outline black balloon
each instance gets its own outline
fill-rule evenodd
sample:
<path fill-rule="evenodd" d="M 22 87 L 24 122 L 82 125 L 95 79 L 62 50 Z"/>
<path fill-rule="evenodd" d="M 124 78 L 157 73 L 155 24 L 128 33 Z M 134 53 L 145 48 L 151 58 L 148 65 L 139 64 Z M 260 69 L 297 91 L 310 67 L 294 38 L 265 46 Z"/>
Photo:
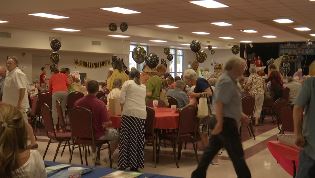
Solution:
<path fill-rule="evenodd" d="M 51 49 L 54 51 L 58 51 L 61 47 L 61 42 L 57 39 L 53 39 L 50 43 Z"/>
<path fill-rule="evenodd" d="M 109 30 L 112 31 L 117 31 L 117 25 L 114 23 L 110 23 L 109 26 Z"/>
<path fill-rule="evenodd" d="M 168 60 L 171 61 L 173 60 L 173 55 L 172 54 L 168 54 L 167 57 Z"/>
<path fill-rule="evenodd" d="M 156 67 L 159 63 L 159 57 L 155 54 L 154 53 L 150 53 L 145 59 L 146 65 L 150 68 L 152 69 Z"/>
<path fill-rule="evenodd" d="M 201 43 L 197 40 L 193 40 L 190 45 L 190 49 L 194 52 L 197 53 L 201 48 Z"/>
<path fill-rule="evenodd" d="M 164 54 L 169 55 L 170 53 L 170 48 L 164 48 Z"/>
<path fill-rule="evenodd" d="M 233 45 L 232 49 L 232 53 L 236 55 L 237 54 L 240 52 L 240 47 L 237 45 Z"/>
<path fill-rule="evenodd" d="M 58 53 L 56 52 L 52 52 L 50 56 L 50 60 L 51 60 L 53 64 L 58 64 L 59 62 L 60 57 Z"/>
<path fill-rule="evenodd" d="M 213 49 L 212 48 L 210 52 L 212 55 L 215 54 L 215 50 Z"/>
<path fill-rule="evenodd" d="M 205 51 L 202 50 L 196 53 L 196 59 L 199 63 L 203 63 L 207 58 L 207 55 Z"/>
<path fill-rule="evenodd" d="M 147 54 L 144 48 L 139 46 L 138 46 L 136 47 L 135 47 L 132 53 L 132 57 L 137 64 L 140 64 L 144 62 L 146 55 Z"/>
<path fill-rule="evenodd" d="M 210 50 L 212 50 L 212 45 L 208 45 L 208 50 L 212 51 Z"/>
<path fill-rule="evenodd" d="M 126 22 L 122 22 L 120 25 L 120 30 L 123 32 L 127 31 L 128 27 L 128 24 Z"/>
<path fill-rule="evenodd" d="M 165 59 L 161 59 L 161 64 L 165 66 L 166 68 L 167 66 L 167 64 Z"/>

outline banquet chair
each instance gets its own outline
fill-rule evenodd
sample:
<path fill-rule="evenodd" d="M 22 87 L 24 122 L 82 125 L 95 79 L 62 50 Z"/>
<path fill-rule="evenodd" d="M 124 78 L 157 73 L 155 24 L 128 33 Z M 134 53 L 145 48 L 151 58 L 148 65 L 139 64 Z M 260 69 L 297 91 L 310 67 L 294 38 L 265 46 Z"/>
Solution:
<path fill-rule="evenodd" d="M 67 111 L 73 109 L 74 107 L 74 105 L 76 101 L 84 96 L 84 94 L 80 92 L 76 91 L 69 93 L 68 97 L 67 98 L 67 103 L 66 105 Z"/>
<path fill-rule="evenodd" d="M 37 115 L 36 110 L 38 106 L 37 104 L 38 102 L 38 95 L 31 97 L 30 99 L 30 103 L 31 103 L 30 107 L 31 107 L 29 114 L 28 112 L 29 121 L 34 131 L 35 138 L 37 139 L 36 135 L 38 122 L 39 122 L 40 117 L 41 116 Z"/>
<path fill-rule="evenodd" d="M 274 113 L 275 119 L 276 117 L 277 126 L 280 132 L 281 132 L 281 124 L 282 124 L 280 119 L 281 109 L 287 105 L 288 105 L 288 100 L 282 99 L 284 98 L 280 98 L 276 100 L 273 105 L 272 109 Z"/>
<path fill-rule="evenodd" d="M 281 128 L 281 129 L 280 133 L 284 134 L 286 132 L 292 132 L 294 131 L 293 122 L 293 110 L 292 106 L 288 105 L 286 105 L 282 107 L 280 111 L 279 118 L 280 122 L 282 123 Z"/>
<path fill-rule="evenodd" d="M 195 155 L 197 162 L 199 162 L 197 152 L 197 143 L 200 139 L 200 136 L 198 135 L 199 129 L 199 123 L 197 117 L 196 119 L 197 111 L 197 107 L 192 105 L 188 105 L 186 106 L 180 110 L 179 115 L 179 122 L 178 129 L 174 132 L 170 132 L 163 135 L 161 135 L 160 139 L 165 139 L 171 141 L 173 149 L 174 159 L 176 163 L 177 168 L 179 168 L 179 164 L 178 161 L 180 160 L 181 156 L 182 144 L 185 142 L 191 142 L 193 145 Z M 176 152 L 176 148 L 178 145 L 178 153 Z"/>
<path fill-rule="evenodd" d="M 89 110 L 85 108 L 81 107 L 76 107 L 72 109 L 70 109 L 68 115 L 69 115 L 70 125 L 72 133 L 72 138 L 73 144 L 72 151 L 70 154 L 70 158 L 69 162 L 71 163 L 74 149 L 76 144 L 77 145 L 78 145 L 80 155 L 81 163 L 82 164 L 83 164 L 81 148 L 81 146 L 83 146 L 85 153 L 85 162 L 87 166 L 88 164 L 87 157 L 88 151 L 87 146 L 91 146 L 92 150 L 96 150 L 97 147 L 98 149 L 97 154 L 99 155 L 100 150 L 103 144 L 107 144 L 108 146 L 108 151 L 110 163 L 110 167 L 112 167 L 112 154 L 110 148 L 110 144 L 109 140 L 97 140 L 95 137 L 93 122 L 92 112 Z"/>
<path fill-rule="evenodd" d="M 261 123 L 263 123 L 266 115 L 270 115 L 273 116 L 274 114 L 272 107 L 274 102 L 272 98 L 267 96 L 266 94 L 264 97 L 264 98 L 261 114 Z M 273 121 L 273 119 L 275 118 L 271 117 Z"/>
<path fill-rule="evenodd" d="M 153 108 L 147 107 L 146 106 L 147 116 L 145 122 L 145 138 L 146 142 L 152 144 L 153 148 L 153 155 L 154 167 L 156 167 L 156 161 L 157 163 L 156 157 L 157 151 L 156 146 L 157 148 L 157 139 L 156 134 L 154 128 L 155 110 Z"/>
<path fill-rule="evenodd" d="M 178 109 L 178 104 L 177 100 L 173 97 L 171 96 L 167 96 L 168 101 L 169 105 L 170 108 L 172 105 L 176 105 Z"/>
<path fill-rule="evenodd" d="M 46 154 L 48 149 L 50 145 L 50 143 L 57 142 L 58 142 L 58 144 L 53 160 L 55 162 L 56 157 L 59 151 L 59 149 L 62 143 L 65 142 L 66 145 L 68 145 L 69 151 L 71 153 L 70 143 L 71 137 L 71 132 L 65 131 L 66 132 L 59 131 L 54 128 L 52 115 L 50 107 L 49 108 L 48 104 L 44 103 L 41 108 L 42 108 L 42 117 L 45 129 L 47 133 L 49 140 L 44 153 L 43 159 L 45 159 Z"/>
<path fill-rule="evenodd" d="M 242 105 L 243 113 L 247 115 L 248 116 L 250 120 L 249 119 L 249 124 L 247 125 L 247 129 L 249 133 L 250 136 L 254 136 L 253 137 L 255 141 L 255 136 L 253 126 L 253 116 L 255 109 L 255 98 L 253 96 L 247 95 L 243 97 L 242 98 Z M 241 124 L 240 130 L 240 134 L 241 136 L 242 126 Z"/>

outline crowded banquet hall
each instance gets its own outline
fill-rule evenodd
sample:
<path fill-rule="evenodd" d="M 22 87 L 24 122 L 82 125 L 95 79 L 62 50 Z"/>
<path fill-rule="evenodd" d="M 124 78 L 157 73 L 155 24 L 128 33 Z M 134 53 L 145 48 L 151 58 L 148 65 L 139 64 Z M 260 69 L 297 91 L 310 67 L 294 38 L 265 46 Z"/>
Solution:
<path fill-rule="evenodd" d="M 315 178 L 315 18 L 314 14 L 315 0 L 121 0 L 75 0 L 57 1 L 53 0 L 37 1 L 1 0 L 0 5 L 0 178 L 151 178 L 220 178 L 290 178 Z"/>

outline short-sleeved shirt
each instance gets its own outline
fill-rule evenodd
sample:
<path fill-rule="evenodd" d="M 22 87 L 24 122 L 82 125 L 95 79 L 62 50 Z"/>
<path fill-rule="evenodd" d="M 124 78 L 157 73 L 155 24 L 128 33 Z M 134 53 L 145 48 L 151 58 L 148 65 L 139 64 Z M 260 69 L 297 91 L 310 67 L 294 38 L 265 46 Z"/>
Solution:
<path fill-rule="evenodd" d="M 303 129 L 302 131 L 304 136 L 306 140 L 306 144 L 304 147 L 305 152 L 311 157 L 315 160 L 315 128 L 314 130 L 315 122 L 315 78 L 313 77 L 312 77 L 305 80 L 297 98 L 295 101 L 295 105 L 297 105 L 305 108 L 305 112 L 303 120 Z"/>
<path fill-rule="evenodd" d="M 105 130 L 103 127 L 103 123 L 108 122 L 109 120 L 107 110 L 105 104 L 94 95 L 87 95 L 75 102 L 75 106 L 78 107 L 83 107 L 89 109 L 92 113 L 93 121 L 94 121 L 93 125 L 95 130 L 95 135 L 97 139 L 104 135 L 105 134 Z"/>
<path fill-rule="evenodd" d="M 56 92 L 67 92 L 68 90 L 68 78 L 65 74 L 61 73 L 55 73 L 57 74 L 53 74 L 50 79 L 49 86 L 50 90 L 52 93 L 52 94 Z"/>
<path fill-rule="evenodd" d="M 239 124 L 239 122 L 241 117 L 242 111 L 241 94 L 240 89 L 237 83 L 237 81 L 233 80 L 226 72 L 221 75 L 215 87 L 214 98 L 214 103 L 218 101 L 222 102 L 223 104 L 223 117 L 227 117 L 235 119 Z"/>
<path fill-rule="evenodd" d="M 148 96 L 147 99 L 151 99 L 156 100 L 154 99 L 158 100 L 160 98 L 160 94 L 162 87 L 162 80 L 159 76 L 155 75 L 151 77 L 150 77 L 146 84 L 146 90 L 153 93 L 152 94 L 149 98 Z"/>
<path fill-rule="evenodd" d="M 19 90 L 21 89 L 25 89 L 25 94 L 22 101 L 21 106 L 24 109 L 28 109 L 29 107 L 28 94 L 27 95 L 28 81 L 26 75 L 18 68 L 16 66 L 16 68 L 9 72 L 8 72 L 4 82 L 3 91 L 2 102 L 5 103 L 15 106 L 17 106 L 19 98 Z"/>
<path fill-rule="evenodd" d="M 107 88 L 111 91 L 113 88 L 113 84 L 116 79 L 121 80 L 122 84 L 123 83 L 128 80 L 129 80 L 129 78 L 127 74 L 123 71 L 120 72 L 118 69 L 114 69 L 113 73 L 112 74 L 107 80 Z"/>

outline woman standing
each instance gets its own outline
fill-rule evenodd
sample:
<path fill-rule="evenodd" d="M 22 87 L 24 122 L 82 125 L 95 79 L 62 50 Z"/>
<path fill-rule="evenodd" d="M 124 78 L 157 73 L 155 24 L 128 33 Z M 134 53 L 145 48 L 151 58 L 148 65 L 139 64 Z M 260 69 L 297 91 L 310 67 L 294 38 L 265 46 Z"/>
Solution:
<path fill-rule="evenodd" d="M 146 87 L 140 83 L 140 73 L 136 69 L 132 69 L 129 75 L 130 80 L 126 81 L 122 86 L 121 95 L 120 101 L 123 106 L 122 118 L 120 134 L 119 155 L 118 161 L 118 165 L 119 169 L 124 170 L 128 168 L 132 171 L 138 171 L 138 169 L 144 167 L 144 150 L 145 130 L 146 108 L 145 102 L 146 92 Z"/>

